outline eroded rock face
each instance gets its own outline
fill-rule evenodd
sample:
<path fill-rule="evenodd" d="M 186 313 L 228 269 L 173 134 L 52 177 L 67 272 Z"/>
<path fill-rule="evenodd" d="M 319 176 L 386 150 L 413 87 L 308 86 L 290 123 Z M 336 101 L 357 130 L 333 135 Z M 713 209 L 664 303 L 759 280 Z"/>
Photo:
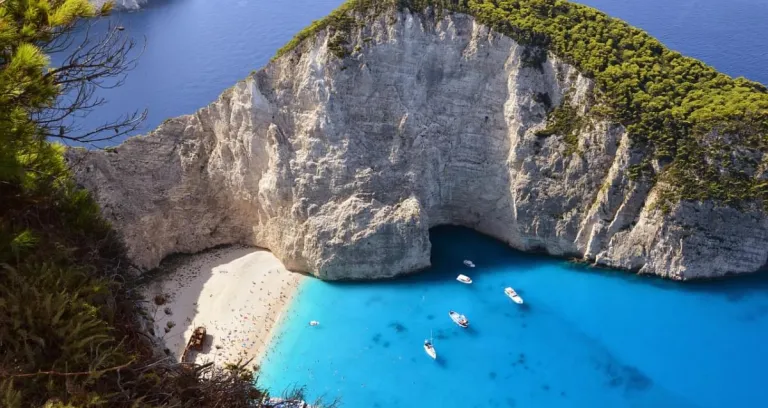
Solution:
<path fill-rule="evenodd" d="M 384 16 L 353 33 L 352 54 L 339 60 L 327 48 L 329 34 L 325 31 L 241 82 L 195 114 L 169 120 L 147 136 L 131 138 L 112 152 L 70 152 L 79 182 L 94 192 L 105 214 L 121 234 L 136 265 L 152 269 L 169 253 L 199 251 L 219 244 L 240 243 L 269 248 L 291 269 L 309 272 L 326 279 L 360 279 L 388 277 L 425 268 L 430 264 L 429 228 L 441 224 L 464 225 L 497 238 L 520 250 L 544 250 L 553 255 L 583 257 L 596 263 L 679 279 L 705 277 L 756 271 L 768 260 L 768 222 L 760 210 L 736 210 L 707 203 L 682 203 L 665 215 L 654 207 L 654 186 L 629 179 L 628 167 L 640 161 L 621 124 L 595 122 L 580 131 L 577 146 L 569 146 L 561 135 L 537 136 L 536 131 L 545 128 L 547 109 L 562 102 L 566 94 L 583 111 L 590 109 L 592 82 L 552 55 L 541 65 L 525 62 L 523 46 L 476 23 L 471 17 L 454 13 L 436 20 L 417 14 L 399 13 Z"/>
<path fill-rule="evenodd" d="M 105 2 L 112 1 L 116 9 L 129 10 L 136 10 L 148 2 L 148 0 L 89 0 L 93 5 L 97 7 L 101 7 Z"/>

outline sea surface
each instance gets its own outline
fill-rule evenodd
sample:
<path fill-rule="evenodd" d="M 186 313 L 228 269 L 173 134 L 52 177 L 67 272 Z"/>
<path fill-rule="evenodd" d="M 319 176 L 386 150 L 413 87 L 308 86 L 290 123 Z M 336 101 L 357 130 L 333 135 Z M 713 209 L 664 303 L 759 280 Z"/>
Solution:
<path fill-rule="evenodd" d="M 425 272 L 395 280 L 372 283 L 331 283 L 307 279 L 283 321 L 278 339 L 262 364 L 260 383 L 276 391 L 307 384 L 309 398 L 341 399 L 341 407 L 714 407 L 768 407 L 768 387 L 764 386 L 768 369 L 768 278 L 764 275 L 706 283 L 679 283 L 615 271 L 594 269 L 551 258 L 517 252 L 490 238 L 459 227 L 439 227 L 431 232 L 433 267 Z M 460 311 L 471 321 L 469 329 L 461 329 L 450 320 L 448 310 Z M 506 286 L 514 287 L 526 302 L 520 307 L 502 293 Z M 438 357 L 435 362 L 424 353 L 422 342 L 432 336 Z M 462 272 L 475 281 L 467 286 L 454 280 Z M 470 270 L 462 260 L 471 259 L 477 266 Z M 320 321 L 319 327 L 308 326 L 310 320 Z"/>
<path fill-rule="evenodd" d="M 109 104 L 98 108 L 80 121 L 81 128 L 90 129 L 130 112 L 148 109 L 148 118 L 138 133 L 144 133 L 155 128 L 165 119 L 191 113 L 215 100 L 221 92 L 267 63 L 272 56 L 302 28 L 326 15 L 341 4 L 344 0 L 150 0 L 149 5 L 139 12 L 117 13 L 96 26 L 91 33 L 103 32 L 109 22 L 126 27 L 124 32 L 146 46 L 137 66 L 119 88 L 98 90 L 97 95 L 105 98 Z M 646 30 L 671 48 L 700 59 L 731 76 L 743 76 L 768 85 L 768 0 L 582 0 L 580 2 L 600 9 Z M 113 140 L 105 144 L 117 144 L 122 140 Z M 61 56 L 55 56 L 54 62 L 61 60 Z"/>
<path fill-rule="evenodd" d="M 166 119 L 192 113 L 212 102 L 225 90 L 266 64 L 279 48 L 289 41 L 295 34 L 314 20 L 320 19 L 342 4 L 343 0 L 151 0 L 139 11 L 117 13 L 101 21 L 90 30 L 90 37 L 105 33 L 110 24 L 124 27 L 123 33 L 134 38 L 138 45 L 132 56 L 138 58 L 138 64 L 127 76 L 120 87 L 111 89 L 98 89 L 96 95 L 109 101 L 78 122 L 83 129 L 92 129 L 129 112 L 148 110 L 147 119 L 137 133 L 145 133 L 155 128 Z M 117 139 L 96 146 L 115 145 L 123 140 Z M 64 54 L 53 57 L 54 63 L 62 60 Z M 84 30 L 77 38 L 85 36 Z"/>
<path fill-rule="evenodd" d="M 345 284 L 306 280 L 280 329 L 281 333 L 263 364 L 259 381 L 277 393 L 291 386 L 306 385 L 310 397 L 341 398 L 343 407 L 759 407 L 768 406 L 768 388 L 764 385 L 768 369 L 768 279 L 763 275 L 719 282 L 682 284 L 613 271 L 591 269 L 555 259 L 518 253 L 491 239 L 463 229 L 441 228 L 432 231 L 434 268 L 420 274 L 386 282 Z M 118 13 L 96 25 L 92 32 L 104 31 L 107 22 L 124 26 L 125 32 L 146 43 L 146 49 L 121 88 L 97 92 L 110 102 L 79 122 L 88 129 L 132 110 L 149 109 L 144 132 L 170 117 L 191 113 L 214 100 L 225 89 L 268 62 L 273 53 L 303 27 L 339 6 L 343 0 L 152 0 L 148 7 L 136 13 Z M 646 30 L 673 49 L 702 60 L 731 75 L 768 83 L 768 0 L 582 0 Z M 467 314 L 471 327 L 462 331 L 446 315 L 452 309 Z M 521 307 L 510 302 L 502 292 L 506 285 L 515 287 L 527 302 Z M 422 349 L 423 340 L 432 337 L 440 358 L 431 362 Z M 468 287 L 454 281 L 458 273 L 468 273 L 476 282 Z M 478 266 L 470 271 L 461 262 L 471 258 Z M 319 327 L 308 327 L 309 320 L 320 320 Z"/>

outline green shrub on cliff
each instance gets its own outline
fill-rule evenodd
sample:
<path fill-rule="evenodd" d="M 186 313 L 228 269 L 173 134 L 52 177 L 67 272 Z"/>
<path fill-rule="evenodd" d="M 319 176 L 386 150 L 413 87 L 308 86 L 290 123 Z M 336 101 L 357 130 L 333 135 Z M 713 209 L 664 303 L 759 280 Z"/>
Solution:
<path fill-rule="evenodd" d="M 152 344 L 139 328 L 140 300 L 123 257 L 123 251 L 106 222 L 100 218 L 98 207 L 85 191 L 77 189 L 68 173 L 61 146 L 48 142 L 49 136 L 72 140 L 88 140 L 95 132 L 82 137 L 69 134 L 60 119 L 88 104 L 88 99 L 61 98 L 65 91 L 87 96 L 89 81 L 124 71 L 126 43 L 103 41 L 95 48 L 79 48 L 77 52 L 86 53 L 91 59 L 80 59 L 77 54 L 61 67 L 51 69 L 45 50 L 59 45 L 80 19 L 110 12 L 109 4 L 97 12 L 86 0 L 0 0 L 0 406 L 5 408 L 48 407 L 113 407 L 258 406 L 263 394 L 252 386 L 252 373 L 240 366 L 228 371 L 207 367 L 183 367 L 153 353 Z M 131 128 L 131 123 L 121 122 L 101 129 L 120 135 L 120 129 Z"/>
<path fill-rule="evenodd" d="M 357 12 L 357 18 L 369 18 L 387 9 L 400 8 L 421 11 L 431 6 L 440 14 L 446 10 L 467 13 L 491 28 L 533 48 L 545 48 L 571 64 L 596 81 L 602 114 L 625 125 L 635 145 L 646 149 L 649 158 L 657 160 L 666 167 L 663 173 L 650 177 L 671 186 L 666 195 L 667 199 L 713 199 L 733 204 L 756 199 L 768 204 L 768 184 L 760 180 L 764 166 L 762 162 L 768 136 L 768 92 L 765 86 L 742 78 L 733 79 L 696 60 L 670 50 L 645 32 L 589 7 L 562 0 L 386 0 L 375 2 L 368 0 L 350 0 L 325 19 L 314 23 L 277 53 L 282 56 L 319 30 L 329 28 L 334 31 L 345 31 L 349 26 L 348 17 Z"/>
<path fill-rule="evenodd" d="M 125 317 L 112 301 L 124 297 L 106 275 L 116 269 L 113 260 L 118 260 L 120 250 L 112 238 L 108 225 L 99 218 L 98 209 L 85 193 L 74 188 L 67 173 L 60 147 L 46 141 L 46 134 L 36 119 L 39 113 L 55 104 L 60 91 L 55 76 L 49 75 L 48 58 L 39 45 L 52 41 L 58 29 L 70 27 L 78 18 L 94 16 L 94 9 L 84 0 L 26 2 L 9 0 L 0 4 L 0 155 L 0 335 L 0 405 L 7 407 L 38 406 L 50 400 L 68 400 L 79 406 L 109 400 L 94 389 L 101 382 L 96 375 L 85 374 L 69 375 L 74 372 L 94 372 L 131 363 L 136 357 L 121 343 L 113 324 Z"/>

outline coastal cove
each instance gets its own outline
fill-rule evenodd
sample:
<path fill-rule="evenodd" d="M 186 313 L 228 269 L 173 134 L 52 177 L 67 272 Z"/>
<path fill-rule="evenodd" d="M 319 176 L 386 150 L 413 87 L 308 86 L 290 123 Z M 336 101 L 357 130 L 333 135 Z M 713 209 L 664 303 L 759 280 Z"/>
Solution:
<path fill-rule="evenodd" d="M 244 357 L 259 365 L 257 384 L 274 393 L 305 386 L 308 399 L 341 400 L 341 407 L 683 407 L 764 406 L 768 398 L 762 379 L 768 371 L 768 276 L 764 273 L 722 280 L 680 283 L 629 272 L 692 280 L 761 271 L 768 255 L 768 212 L 759 204 L 768 196 L 762 128 L 768 95 L 762 85 L 725 77 L 614 21 L 608 30 L 623 41 L 600 59 L 584 50 L 569 52 L 570 30 L 587 36 L 585 28 L 552 24 L 550 53 L 526 42 L 525 33 L 493 33 L 505 11 L 438 14 L 427 11 L 365 10 L 351 17 L 333 14 L 266 62 L 301 28 L 339 5 L 341 0 L 295 2 L 174 0 L 152 2 L 139 12 L 117 14 L 96 24 L 111 22 L 148 41 L 147 51 L 120 91 L 97 91 L 111 102 L 83 120 L 83 128 L 146 104 L 151 112 L 144 130 L 158 129 L 106 150 L 71 149 L 66 153 L 77 183 L 90 191 L 126 247 L 126 257 L 142 272 L 156 267 L 169 254 L 188 253 L 167 278 L 146 287 L 148 299 L 165 298 L 153 306 L 154 330 L 178 360 L 194 327 L 207 326 L 209 342 L 196 361 L 222 364 Z M 715 0 L 654 3 L 671 23 L 632 11 L 640 3 L 588 1 L 605 7 L 718 69 L 768 84 L 766 40 L 748 40 L 721 53 L 711 47 L 728 47 L 717 27 L 689 24 L 699 10 L 717 14 Z M 631 74 L 612 83 L 611 69 L 643 61 L 651 85 L 623 110 L 621 85 L 632 84 Z M 728 10 L 728 20 L 743 14 L 743 24 L 729 24 L 728 36 L 756 36 L 755 16 L 768 15 L 768 7 L 745 2 Z M 707 160 L 731 149 L 747 158 L 733 166 Z M 547 17 L 523 14 L 507 26 L 532 28 Z M 740 140 L 719 140 L 718 125 L 746 132 Z M 464 330 L 450 322 L 449 309 L 465 314 L 472 324 Z M 513 286 L 526 302 L 514 305 L 503 292 Z M 431 338 L 439 356 L 433 362 L 421 346 Z M 564 260 L 571 257 L 615 269 L 594 268 Z M 678 173 L 666 172 L 659 162 L 672 158 Z M 604 100 L 596 97 L 604 84 L 616 85 Z M 677 25 L 696 41 L 675 39 Z M 464 286 L 455 279 L 465 273 L 475 282 Z M 651 149 L 634 141 L 644 132 Z M 600 21 L 574 13 L 571 21 Z M 664 195 L 670 185 L 687 194 Z M 743 208 L 724 198 L 748 202 Z"/>
<path fill-rule="evenodd" d="M 113 0 L 0 0 L 0 381 L 1 408 L 521 408 L 732 408 L 768 407 L 768 72 L 768 0 Z"/>
<path fill-rule="evenodd" d="M 571 407 L 575 406 L 652 407 L 735 407 L 764 406 L 768 401 L 768 392 L 762 384 L 768 365 L 768 350 L 762 345 L 768 333 L 768 276 L 762 274 L 723 281 L 680 283 L 583 266 L 549 257 L 518 252 L 497 241 L 463 228 L 441 226 L 431 231 L 433 265 L 429 270 L 395 280 L 366 283 L 337 283 L 305 279 L 281 326 L 275 342 L 261 364 L 259 383 L 275 390 L 306 385 L 309 397 L 330 400 L 339 396 L 342 407 Z M 469 318 L 471 327 L 462 330 L 449 320 L 448 310 L 457 310 Z M 505 286 L 513 286 L 526 301 L 522 306 L 512 303 L 502 292 Z M 420 345 L 433 334 L 438 361 L 431 361 Z M 463 285 L 454 279 L 461 272 L 473 278 L 473 285 Z M 473 270 L 463 265 L 463 259 L 470 259 L 477 265 Z M 320 327 L 308 326 L 310 319 L 320 321 Z"/>

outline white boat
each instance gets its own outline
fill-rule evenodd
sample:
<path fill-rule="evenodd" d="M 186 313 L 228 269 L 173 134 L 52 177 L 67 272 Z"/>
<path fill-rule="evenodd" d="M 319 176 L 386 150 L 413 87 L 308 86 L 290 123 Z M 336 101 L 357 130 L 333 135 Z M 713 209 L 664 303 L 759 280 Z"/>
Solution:
<path fill-rule="evenodd" d="M 472 282 L 471 278 L 468 277 L 468 276 L 461 274 L 455 279 L 458 281 L 465 284 L 471 284 Z"/>
<path fill-rule="evenodd" d="M 432 339 L 432 335 L 430 335 L 430 339 L 424 341 L 424 349 L 427 354 L 433 359 L 436 359 L 437 357 L 436 351 L 433 344 Z"/>
<path fill-rule="evenodd" d="M 309 324 L 311 326 L 318 326 L 319 324 L 319 322 L 314 320 L 312 321 L 310 321 Z"/>
<path fill-rule="evenodd" d="M 449 311 L 449 315 L 454 322 L 458 325 L 463 328 L 467 328 L 469 326 L 469 322 L 467 318 L 465 316 L 454 311 Z"/>
<path fill-rule="evenodd" d="M 424 345 L 424 349 L 427 354 L 433 359 L 437 359 L 437 355 L 434 347 L 429 340 L 425 340 Z"/>
<path fill-rule="evenodd" d="M 512 287 L 508 287 L 504 289 L 504 293 L 517 304 L 523 304 L 523 300 Z"/>
<path fill-rule="evenodd" d="M 472 268 L 476 267 L 475 266 L 475 265 L 472 261 L 468 260 L 464 260 L 463 262 L 465 266 Z"/>

